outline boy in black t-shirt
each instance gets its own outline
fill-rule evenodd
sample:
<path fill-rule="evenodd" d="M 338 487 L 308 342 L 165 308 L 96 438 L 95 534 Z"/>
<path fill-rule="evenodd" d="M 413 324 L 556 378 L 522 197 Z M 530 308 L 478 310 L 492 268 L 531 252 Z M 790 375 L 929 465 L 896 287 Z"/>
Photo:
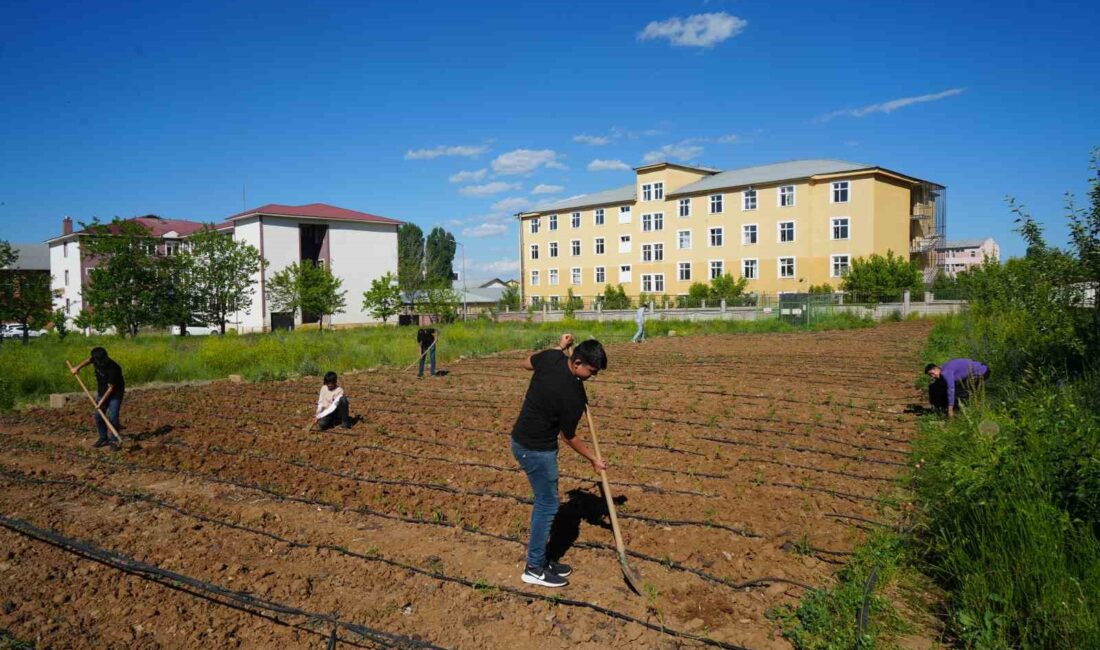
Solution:
<path fill-rule="evenodd" d="M 436 345 L 439 335 L 438 331 L 433 328 L 422 328 L 418 330 L 417 337 L 421 352 L 419 363 L 418 377 L 423 377 L 425 362 L 425 356 L 430 357 L 430 375 L 435 377 L 436 371 Z"/>
<path fill-rule="evenodd" d="M 573 336 L 567 333 L 562 336 L 558 346 L 529 356 L 522 366 L 534 372 L 519 415 L 512 431 L 512 453 L 529 478 L 534 498 L 526 567 L 521 579 L 526 583 L 549 587 L 562 587 L 568 584 L 566 577 L 572 572 L 569 566 L 547 559 L 546 549 L 552 523 L 559 507 L 557 454 L 559 434 L 571 448 L 589 460 L 597 471 L 606 469 L 606 463 L 599 461 L 585 443 L 575 436 L 577 425 L 586 408 L 587 400 L 583 382 L 607 367 L 606 352 L 597 340 L 589 340 L 577 345 L 570 357 L 565 353 L 573 344 Z"/>
<path fill-rule="evenodd" d="M 96 347 L 91 350 L 89 358 L 83 361 L 71 370 L 74 375 L 89 364 L 93 364 L 97 383 L 97 404 L 99 409 L 94 416 L 99 436 L 97 441 L 93 446 L 97 448 L 109 445 L 115 447 L 116 443 L 109 438 L 108 429 L 99 412 L 104 412 L 115 430 L 119 429 L 119 414 L 125 391 L 125 383 L 121 368 L 118 363 L 109 358 L 106 350 L 101 347 Z"/>

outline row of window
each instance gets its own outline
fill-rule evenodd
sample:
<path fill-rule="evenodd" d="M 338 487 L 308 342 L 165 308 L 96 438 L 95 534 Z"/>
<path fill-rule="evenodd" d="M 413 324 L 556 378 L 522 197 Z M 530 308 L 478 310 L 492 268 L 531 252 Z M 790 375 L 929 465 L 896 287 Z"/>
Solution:
<path fill-rule="evenodd" d="M 848 203 L 850 198 L 850 186 L 849 181 L 832 182 L 831 203 Z M 777 206 L 782 207 L 791 207 L 796 205 L 796 188 L 793 184 L 780 187 L 777 193 Z M 642 201 L 660 200 L 664 198 L 663 183 L 642 184 Z M 752 211 L 758 209 L 758 191 L 750 188 L 742 192 L 741 211 Z M 663 213 L 642 214 L 643 231 L 662 229 L 663 223 Z M 716 194 L 709 197 L 709 214 L 719 214 L 724 212 L 724 194 Z M 678 199 L 678 217 L 691 217 L 691 198 Z M 630 223 L 632 216 L 631 206 L 619 206 L 619 224 Z M 596 208 L 594 212 L 594 223 L 598 226 L 604 225 L 606 217 L 605 208 Z M 534 217 L 529 222 L 530 234 L 538 234 L 541 226 L 541 217 Z M 558 231 L 558 214 L 547 215 L 549 231 Z M 572 228 L 581 228 L 581 212 L 571 212 L 570 220 Z"/>
<path fill-rule="evenodd" d="M 840 278 L 847 275 L 850 265 L 850 255 L 846 254 L 830 255 L 830 278 Z M 790 279 L 796 277 L 796 257 L 777 257 L 777 278 Z M 663 291 L 664 274 L 642 274 L 642 292 Z M 749 280 L 759 279 L 759 258 L 742 258 L 741 263 L 741 276 Z M 716 279 L 726 274 L 725 260 L 709 260 L 708 265 L 708 279 Z M 692 262 L 677 262 L 677 280 L 682 281 L 693 281 Z M 632 281 L 632 266 L 629 264 L 619 265 L 618 283 L 628 283 Z M 597 284 L 606 284 L 606 267 L 597 265 L 594 269 L 594 279 Z M 579 285 L 582 281 L 582 269 L 574 266 L 570 271 L 570 284 Z M 559 269 L 548 269 L 547 274 L 548 285 L 555 286 L 559 284 Z M 540 270 L 530 270 L 530 286 L 539 286 L 541 278 Z M 657 289 L 646 288 L 647 277 L 654 281 L 660 277 L 661 288 Z"/>
<path fill-rule="evenodd" d="M 830 219 L 830 240 L 850 240 L 850 220 L 847 216 Z M 777 223 L 777 243 L 790 243 L 796 241 L 796 226 L 794 220 Z M 743 224 L 741 242 L 744 246 L 758 243 L 759 230 L 757 224 Z M 725 227 L 710 227 L 708 231 L 708 247 L 720 247 L 725 245 Z M 677 230 L 677 248 L 681 250 L 692 249 L 692 230 Z M 632 235 L 624 234 L 619 237 L 618 253 L 632 253 Z M 593 252 L 598 255 L 606 254 L 606 238 L 598 237 L 593 239 Z M 570 252 L 572 256 L 580 256 L 582 247 L 580 239 L 570 240 Z M 549 258 L 559 257 L 559 242 L 549 242 L 547 246 Z M 540 244 L 530 244 L 529 249 L 530 260 L 539 260 Z M 663 250 L 663 243 L 642 244 L 643 261 L 650 261 L 645 258 L 647 249 L 654 250 L 656 246 Z"/>

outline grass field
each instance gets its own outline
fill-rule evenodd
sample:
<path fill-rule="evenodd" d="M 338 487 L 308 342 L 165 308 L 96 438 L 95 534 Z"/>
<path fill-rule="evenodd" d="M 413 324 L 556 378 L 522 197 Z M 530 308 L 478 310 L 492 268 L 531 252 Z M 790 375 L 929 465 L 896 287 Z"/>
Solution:
<path fill-rule="evenodd" d="M 252 381 L 270 380 L 387 365 L 408 365 L 420 355 L 415 339 L 416 329 L 388 326 L 324 332 L 309 330 L 264 334 L 180 338 L 161 335 L 143 335 L 136 338 L 68 336 L 64 341 L 50 336 L 25 345 L 8 341 L 0 347 L 0 408 L 10 408 L 42 400 L 51 393 L 77 391 L 78 385 L 68 374 L 64 361 L 76 362 L 87 357 L 91 347 L 101 345 L 122 365 L 129 388 L 151 382 L 173 382 L 224 378 L 230 374 L 240 374 Z M 627 340 L 635 333 L 633 322 L 497 323 L 478 321 L 439 326 L 441 337 L 438 348 L 438 361 L 445 362 L 461 357 L 475 357 L 513 349 L 535 349 L 551 345 L 563 331 L 572 331 L 579 340 L 594 337 L 608 343 Z M 702 333 L 741 333 L 796 331 L 796 327 L 774 320 L 746 322 L 722 321 L 652 321 L 646 325 L 650 336 L 666 336 L 671 329 L 682 335 Z M 813 329 L 846 329 L 871 326 L 873 322 L 839 314 L 816 322 Z"/>

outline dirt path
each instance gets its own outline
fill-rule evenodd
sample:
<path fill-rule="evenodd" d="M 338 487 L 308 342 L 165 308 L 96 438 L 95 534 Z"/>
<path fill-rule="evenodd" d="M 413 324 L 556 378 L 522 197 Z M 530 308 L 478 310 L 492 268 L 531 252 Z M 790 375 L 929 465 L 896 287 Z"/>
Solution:
<path fill-rule="evenodd" d="M 610 347 L 610 369 L 587 387 L 611 472 L 632 565 L 642 574 L 647 594 L 633 596 L 621 580 L 597 483 L 587 463 L 566 449 L 561 453 L 563 507 L 552 538 L 576 571 L 565 591 L 539 590 L 519 582 L 530 510 L 528 485 L 508 451 L 508 435 L 529 377 L 518 365 L 521 353 L 452 364 L 446 377 L 424 379 L 390 370 L 343 377 L 354 411 L 367 417 L 349 432 L 303 434 L 316 392 L 316 379 L 251 385 L 216 384 L 143 392 L 122 409 L 126 450 L 112 454 L 88 448 L 95 435 L 85 408 L 33 411 L 0 419 L 0 515 L 226 591 L 213 601 L 200 589 L 168 585 L 0 526 L 0 627 L 44 647 L 322 647 L 336 627 L 340 647 L 551 648 L 789 647 L 766 614 L 777 605 L 796 602 L 807 586 L 824 586 L 868 528 L 894 519 L 892 481 L 903 469 L 915 420 L 906 408 L 923 400 L 912 382 L 930 325 L 914 322 L 841 332 L 676 338 Z M 256 599 L 284 610 L 275 614 L 249 602 Z"/>

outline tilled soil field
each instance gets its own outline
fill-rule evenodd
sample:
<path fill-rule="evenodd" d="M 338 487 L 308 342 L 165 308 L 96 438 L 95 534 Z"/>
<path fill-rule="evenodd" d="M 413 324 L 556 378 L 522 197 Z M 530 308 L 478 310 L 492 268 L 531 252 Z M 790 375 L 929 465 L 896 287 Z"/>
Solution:
<path fill-rule="evenodd" d="M 530 510 L 530 489 L 509 451 L 508 434 L 529 380 L 518 352 L 450 364 L 445 376 L 421 379 L 393 368 L 341 377 L 359 423 L 349 431 L 305 432 L 320 380 L 202 386 L 130 392 L 123 410 L 124 450 L 113 453 L 89 448 L 95 436 L 86 404 L 5 416 L 0 426 L 0 627 L 41 647 L 212 648 L 430 647 L 447 648 L 788 648 L 768 610 L 797 602 L 807 588 L 829 586 L 837 569 L 870 529 L 899 519 L 889 501 L 907 457 L 914 421 L 910 406 L 923 401 L 912 382 L 930 325 L 914 321 L 855 331 L 673 338 L 609 346 L 610 368 L 587 386 L 633 568 L 642 576 L 644 594 L 634 595 L 621 577 L 597 477 L 587 462 L 565 447 L 560 454 L 562 506 L 550 543 L 576 570 L 567 589 L 545 590 L 520 582 Z"/>

